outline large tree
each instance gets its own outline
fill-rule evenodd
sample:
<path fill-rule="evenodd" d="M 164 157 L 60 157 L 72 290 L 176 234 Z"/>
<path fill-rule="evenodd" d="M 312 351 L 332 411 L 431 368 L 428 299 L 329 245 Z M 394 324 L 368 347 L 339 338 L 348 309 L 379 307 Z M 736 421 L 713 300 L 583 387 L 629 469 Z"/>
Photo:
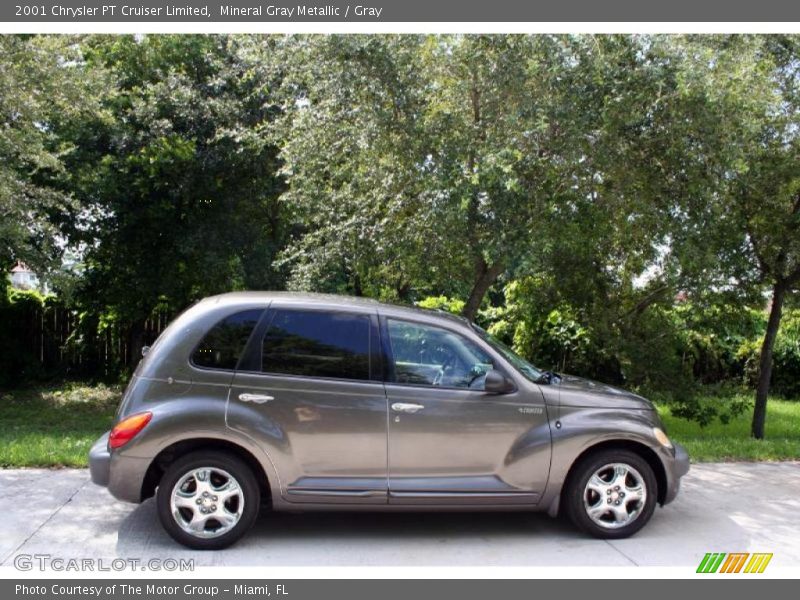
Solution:
<path fill-rule="evenodd" d="M 88 61 L 114 78 L 115 88 L 103 100 L 113 119 L 105 124 L 93 119 L 64 121 L 61 132 L 80 150 L 71 156 L 72 176 L 66 185 L 82 203 L 72 216 L 68 229 L 70 241 L 87 245 L 83 299 L 95 313 L 113 315 L 129 327 L 133 361 L 142 343 L 142 324 L 160 302 L 177 311 L 204 295 L 240 288 L 277 288 L 282 280 L 272 267 L 275 252 L 282 245 L 284 222 L 278 197 L 282 189 L 275 149 L 268 139 L 275 108 L 270 99 L 274 81 L 271 67 L 251 55 L 252 40 L 220 36 L 115 36 L 87 38 L 81 47 Z"/>
<path fill-rule="evenodd" d="M 300 287 L 318 287 L 326 281 L 311 275 L 326 270 L 325 264 L 341 262 L 353 273 L 348 289 L 357 292 L 366 273 L 401 294 L 419 282 L 429 291 L 453 293 L 466 297 L 464 315 L 473 319 L 487 291 L 504 271 L 513 269 L 546 232 L 541 217 L 555 197 L 570 195 L 573 166 L 577 158 L 573 123 L 563 109 L 559 72 L 569 66 L 563 43 L 548 36 L 403 36 L 298 38 L 287 44 L 286 142 L 282 151 L 290 189 L 287 199 L 306 218 L 309 234 L 298 240 L 287 254 Z"/>
<path fill-rule="evenodd" d="M 691 280 L 676 263 L 685 246 L 673 243 L 683 227 L 697 227 L 698 221 L 676 219 L 676 199 L 697 197 L 708 189 L 705 164 L 692 144 L 692 135 L 702 135 L 704 122 L 695 122 L 686 105 L 693 105 L 696 99 L 683 95 L 680 51 L 673 38 L 646 36 L 567 36 L 558 38 L 566 58 L 558 73 L 558 120 L 566 125 L 572 152 L 563 156 L 568 162 L 561 170 L 564 184 L 554 189 L 538 218 L 522 265 L 516 269 L 525 281 L 513 286 L 512 296 L 535 294 L 518 323 L 522 330 L 535 331 L 531 323 L 545 319 L 554 308 L 562 306 L 590 330 L 595 354 L 589 358 L 600 377 L 642 384 L 669 369 L 650 369 L 650 374 L 620 361 L 624 346 L 633 343 L 657 356 L 658 339 L 645 339 L 656 327 L 651 314 L 654 305 L 671 306 L 675 294 Z M 663 347 L 661 358 L 669 355 L 669 349 Z M 536 344 L 532 338 L 522 344 Z"/>
<path fill-rule="evenodd" d="M 771 378 L 773 349 L 786 297 L 800 286 L 800 135 L 800 39 L 796 36 L 710 36 L 680 40 L 683 71 L 680 102 L 693 128 L 683 134 L 684 148 L 706 167 L 702 193 L 676 199 L 675 248 L 681 248 L 682 263 L 692 277 L 718 288 L 741 288 L 769 298 L 769 318 L 761 349 L 760 367 L 751 432 L 756 439 L 764 438 L 767 401 Z"/>
<path fill-rule="evenodd" d="M 5 272 L 15 260 L 22 260 L 41 271 L 57 267 L 61 249 L 57 241 L 57 224 L 63 214 L 75 205 L 74 198 L 50 183 L 64 174 L 64 161 L 73 150 L 71 145 L 58 137 L 53 128 L 54 120 L 93 114 L 102 119 L 99 97 L 104 88 L 103 75 L 88 67 L 76 45 L 77 40 L 69 36 L 27 36 L 1 35 L 0 40 L 0 270 Z"/>
<path fill-rule="evenodd" d="M 746 167 L 736 176 L 732 189 L 733 210 L 744 225 L 751 251 L 758 268 L 759 280 L 771 288 L 770 313 L 761 351 L 760 368 L 752 426 L 752 435 L 759 440 L 764 437 L 766 407 L 772 371 L 772 355 L 787 294 L 800 288 L 800 143 L 800 37 L 796 36 L 765 37 L 753 56 L 758 61 L 761 78 L 772 91 L 771 100 L 755 116 L 759 121 L 755 128 L 756 135 L 746 139 L 742 145 Z"/>

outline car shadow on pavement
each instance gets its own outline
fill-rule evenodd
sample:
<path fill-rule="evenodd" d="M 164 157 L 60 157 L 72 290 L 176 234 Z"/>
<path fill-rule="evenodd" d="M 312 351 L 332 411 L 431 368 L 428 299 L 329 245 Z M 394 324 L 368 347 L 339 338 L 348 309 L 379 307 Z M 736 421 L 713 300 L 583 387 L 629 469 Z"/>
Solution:
<path fill-rule="evenodd" d="M 138 506 L 120 523 L 116 553 L 122 557 L 194 557 L 197 565 L 274 565 L 449 564 L 484 564 L 488 556 L 490 564 L 507 564 L 507 555 L 516 546 L 541 547 L 560 544 L 562 549 L 586 545 L 587 539 L 563 519 L 553 519 L 542 513 L 518 512 L 395 512 L 262 512 L 252 531 L 233 546 L 221 552 L 192 551 L 177 544 L 163 530 L 158 519 L 153 499 Z M 588 540 L 593 545 L 604 543 L 598 540 Z"/>

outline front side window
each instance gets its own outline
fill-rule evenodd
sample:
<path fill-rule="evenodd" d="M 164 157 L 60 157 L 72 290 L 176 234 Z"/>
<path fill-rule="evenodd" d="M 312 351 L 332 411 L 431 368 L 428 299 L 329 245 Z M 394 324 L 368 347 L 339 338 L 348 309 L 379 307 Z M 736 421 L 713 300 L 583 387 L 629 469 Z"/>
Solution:
<path fill-rule="evenodd" d="M 263 340 L 262 371 L 266 373 L 302 376 L 363 380 L 370 380 L 370 337 L 371 321 L 367 315 L 290 310 L 276 310 L 273 318 Z"/>
<path fill-rule="evenodd" d="M 227 370 L 234 370 L 249 338 L 263 311 L 257 309 L 240 312 L 225 318 L 211 329 L 195 350 L 192 356 L 192 363 L 198 367 Z"/>
<path fill-rule="evenodd" d="M 494 361 L 483 349 L 457 333 L 437 327 L 403 321 L 388 319 L 387 323 L 394 364 L 394 381 L 398 383 L 461 388 L 483 390 L 486 372 L 494 368 Z"/>

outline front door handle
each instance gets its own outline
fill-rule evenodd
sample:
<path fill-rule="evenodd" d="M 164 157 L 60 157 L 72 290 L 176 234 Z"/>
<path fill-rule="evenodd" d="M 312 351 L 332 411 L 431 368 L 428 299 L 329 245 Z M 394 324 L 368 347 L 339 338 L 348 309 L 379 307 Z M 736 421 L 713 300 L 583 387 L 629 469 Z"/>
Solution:
<path fill-rule="evenodd" d="M 425 408 L 423 405 L 412 403 L 405 403 L 397 402 L 399 403 L 393 403 L 390 407 L 396 412 L 409 413 L 413 414 Z"/>
<path fill-rule="evenodd" d="M 243 393 L 238 395 L 239 401 L 246 402 L 253 402 L 258 404 L 262 404 L 274 400 L 273 396 L 257 394 Z"/>

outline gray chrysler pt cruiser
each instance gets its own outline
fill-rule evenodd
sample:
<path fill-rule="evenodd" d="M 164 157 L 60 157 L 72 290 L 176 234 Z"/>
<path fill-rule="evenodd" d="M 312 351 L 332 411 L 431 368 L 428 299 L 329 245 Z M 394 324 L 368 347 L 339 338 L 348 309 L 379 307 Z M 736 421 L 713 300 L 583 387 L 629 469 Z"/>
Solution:
<path fill-rule="evenodd" d="M 590 380 L 540 371 L 474 324 L 452 315 L 339 296 L 251 292 L 226 294 L 202 300 L 175 320 L 145 354 L 123 396 L 113 429 L 98 440 L 90 452 L 91 477 L 118 499 L 138 503 L 154 495 L 161 524 L 176 541 L 193 548 L 218 549 L 232 544 L 252 526 L 262 505 L 277 510 L 531 510 L 567 514 L 579 528 L 603 539 L 627 537 L 645 525 L 658 505 L 673 501 L 689 464 L 685 449 L 669 440 L 652 404 L 640 396 Z"/>

